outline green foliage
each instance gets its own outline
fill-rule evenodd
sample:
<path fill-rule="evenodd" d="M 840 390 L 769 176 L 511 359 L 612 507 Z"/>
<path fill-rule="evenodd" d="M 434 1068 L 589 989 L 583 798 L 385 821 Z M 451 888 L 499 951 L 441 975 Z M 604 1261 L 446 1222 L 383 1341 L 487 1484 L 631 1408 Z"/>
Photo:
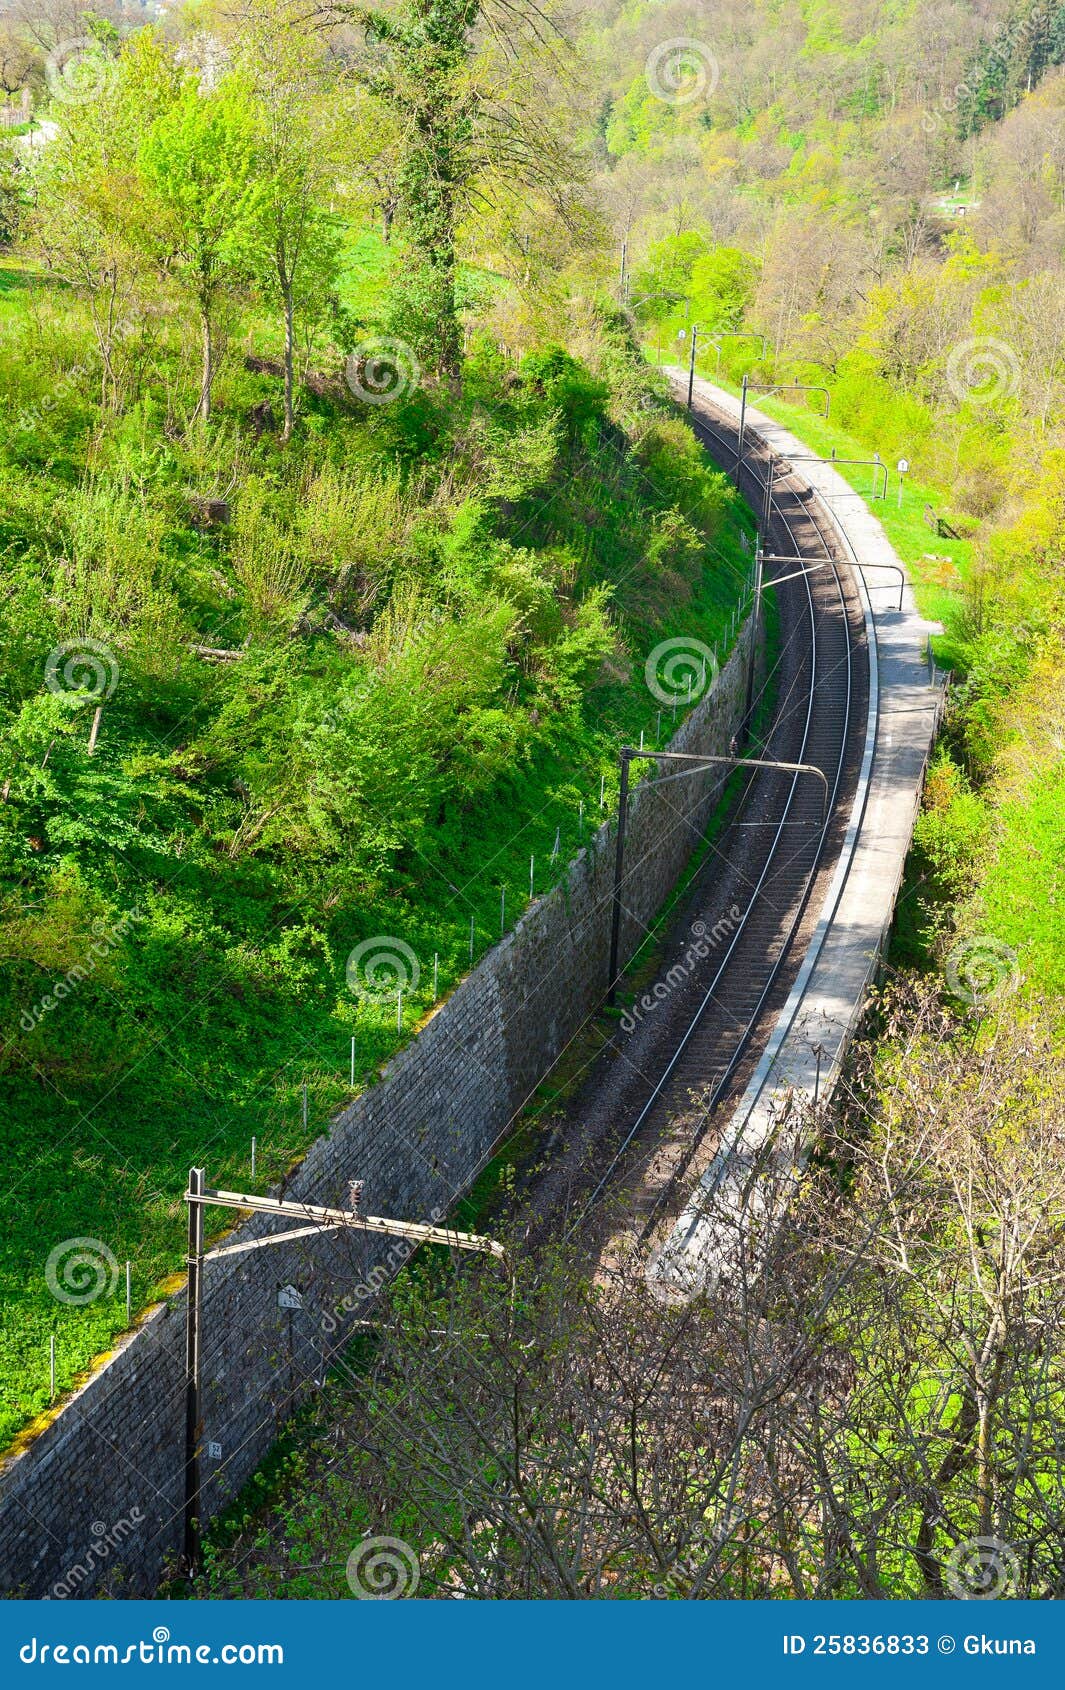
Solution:
<path fill-rule="evenodd" d="M 250 241 L 264 191 L 255 179 L 255 121 L 251 104 L 232 83 L 221 92 L 203 94 L 194 79 L 189 77 L 171 108 L 158 119 L 141 145 L 140 160 L 149 187 L 156 193 L 165 221 L 158 235 L 163 246 L 170 244 L 179 263 L 188 268 L 191 287 L 199 299 L 220 285 L 227 273 L 242 275 L 250 270 Z"/>
<path fill-rule="evenodd" d="M 4 140 L 0 145 L 0 250 L 10 247 L 18 236 L 27 201 L 24 183 L 25 171 L 10 143 Z"/>
<path fill-rule="evenodd" d="M 959 136 L 964 139 L 976 134 L 1005 115 L 1050 66 L 1065 64 L 1065 4 L 1047 4 L 1047 0 L 1023 0 L 990 42 L 980 44 L 967 67 L 958 104 L 957 123 Z"/>
<path fill-rule="evenodd" d="M 634 312 L 640 320 L 655 321 L 666 317 L 677 304 L 690 296 L 692 265 L 707 253 L 708 238 L 694 229 L 669 236 L 651 244 L 645 264 L 635 271 L 631 289 Z"/>
<path fill-rule="evenodd" d="M 953 901 L 971 893 L 979 878 L 981 852 L 986 843 L 988 824 L 987 807 L 970 787 L 948 754 L 940 747 L 929 768 L 922 811 L 917 820 L 914 841 L 936 877 L 938 894 Z"/>
<path fill-rule="evenodd" d="M 561 876 L 613 786 L 618 742 L 658 731 L 658 707 L 639 681 L 646 654 L 663 636 L 687 633 L 720 647 L 743 575 L 738 503 L 683 430 L 667 420 L 653 381 L 613 313 L 597 320 L 595 370 L 555 344 L 508 372 L 491 348 L 470 356 L 463 398 L 424 386 L 381 406 L 354 406 L 336 386 L 303 397 L 303 420 L 285 450 L 241 422 L 277 389 L 274 371 L 221 365 L 214 416 L 178 434 L 160 395 L 196 392 L 179 325 L 160 327 L 140 398 L 104 415 L 94 383 L 87 305 L 54 285 L 14 312 L 15 355 L 1 370 L 0 463 L 7 462 L 0 541 L 10 568 L 1 610 L 0 984 L 6 1034 L 1 1063 L 10 1104 L 0 1152 L 14 1194 L 32 1167 L 38 1200 L 10 1211 L 2 1259 L 4 1430 L 10 1433 L 46 1403 L 48 1335 L 55 1330 L 61 1388 L 126 1324 L 122 1288 L 84 1309 L 55 1303 L 42 1277 L 48 1251 L 65 1238 L 96 1237 L 132 1268 L 138 1307 L 181 1262 L 183 1175 L 201 1157 L 221 1182 L 247 1188 L 250 1137 L 259 1139 L 259 1179 L 276 1180 L 304 1147 L 298 1089 L 309 1081 L 312 1135 L 348 1095 L 351 1037 L 360 1088 L 431 1007 L 434 955 L 442 994 L 468 969 L 471 916 L 477 954 L 498 938 L 502 886 L 509 918 L 522 912 L 533 854 L 537 894 Z M 386 933 L 404 939 L 422 964 L 397 1032 L 396 1004 L 352 996 L 344 965 L 356 943 Z M 85 665 L 46 685 L 48 654 L 80 644 Z M 75 373 L 47 410 L 42 403 L 56 362 Z M 202 500 L 224 496 L 228 521 L 203 521 Z M 207 230 L 209 204 L 195 192 L 196 227 Z M 175 198 L 190 179 L 172 160 Z"/>
<path fill-rule="evenodd" d="M 1003 795 L 996 810 L 996 849 L 990 857 L 974 904 L 980 923 L 1014 949 L 1026 992 L 1034 1003 L 1058 1006 L 1065 1000 L 1065 853 L 1061 820 L 1065 803 L 1065 775 L 1051 745 L 1041 754 L 1038 774 L 1025 789 Z"/>
<path fill-rule="evenodd" d="M 216 370 L 214 345 L 219 305 L 234 284 L 251 279 L 259 265 L 266 186 L 256 170 L 257 128 L 255 111 L 247 92 L 232 78 L 216 89 L 202 93 L 195 79 L 189 77 L 169 110 L 158 118 L 140 144 L 138 162 L 159 217 L 151 223 L 150 238 L 160 260 L 169 261 L 197 307 L 203 338 L 203 369 L 196 415 L 209 416 Z"/>
<path fill-rule="evenodd" d="M 712 250 L 697 257 L 692 264 L 686 292 L 691 301 L 693 316 L 702 328 L 731 329 L 739 327 L 752 300 L 758 273 L 758 265 L 750 256 L 736 248 L 716 246 Z"/>
<path fill-rule="evenodd" d="M 530 355 L 522 362 L 521 379 L 536 398 L 543 400 L 563 421 L 571 440 L 580 439 L 586 425 L 603 416 L 609 391 L 604 383 L 596 380 L 561 347 L 551 347 Z"/>
<path fill-rule="evenodd" d="M 456 215 L 466 196 L 475 167 L 472 157 L 474 126 L 467 73 L 472 33 L 480 12 L 479 0 L 431 0 L 428 15 L 412 6 L 395 19 L 369 10 L 362 15 L 382 45 L 387 69 L 378 72 L 370 87 L 408 121 L 410 139 L 403 152 L 397 184 L 416 262 L 404 274 L 392 301 L 391 326 L 402 334 L 445 375 L 456 377 L 461 363 L 461 339 L 456 300 Z"/>

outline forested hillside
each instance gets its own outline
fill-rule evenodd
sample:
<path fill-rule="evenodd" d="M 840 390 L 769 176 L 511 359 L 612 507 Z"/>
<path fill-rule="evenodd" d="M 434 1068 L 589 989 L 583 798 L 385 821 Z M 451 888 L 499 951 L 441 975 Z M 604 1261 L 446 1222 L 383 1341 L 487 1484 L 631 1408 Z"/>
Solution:
<path fill-rule="evenodd" d="M 214 1594 L 291 1594 L 333 1596 L 354 1532 L 399 1529 L 430 1549 L 441 1594 L 738 1596 L 943 1594 L 943 1558 L 972 1540 L 1024 1539 L 1011 1576 L 1030 1595 L 1061 1594 L 1060 1466 L 1065 985 L 1065 5 L 1046 0 L 515 5 L 506 0 L 393 0 L 379 9 L 218 0 L 144 12 L 64 0 L 15 0 L 0 13 L 0 647 L 0 960 L 4 1294 L 0 1430 L 10 1437 L 52 1404 L 48 1340 L 56 1339 L 58 1397 L 126 1325 L 124 1262 L 135 1315 L 181 1266 L 185 1170 L 197 1157 L 237 1190 L 272 1183 L 527 904 L 550 886 L 614 802 L 618 743 L 662 743 L 705 686 L 746 593 L 753 522 L 670 405 L 655 363 L 684 363 L 752 393 L 820 450 L 889 464 L 892 495 L 877 511 L 909 567 L 954 682 L 895 928 L 891 986 L 873 1009 L 778 1261 L 744 1310 L 707 1301 L 675 1324 L 628 1283 L 606 1305 L 570 1260 L 529 1264 L 513 1321 L 480 1282 L 402 1275 L 396 1344 L 344 1376 L 220 1535 L 208 1581 Z M 589 1564 L 561 1526 L 550 1546 L 494 1407 L 508 1392 L 549 1494 L 586 1495 L 602 1475 L 573 1426 L 625 1430 Z M 679 1348 L 698 1390 L 640 1395 Z M 628 1468 L 638 1434 L 661 1483 L 648 1510 Z M 755 1374 L 765 1390 L 750 1418 L 704 1415 L 707 1399 L 735 1407 Z M 670 641 L 689 654 L 666 688 L 647 679 Z M 512 1453 L 516 1501 L 504 1527 L 489 1518 Z M 466 1363 L 430 1342 L 442 1321 L 471 1337 Z M 573 1357 L 592 1352 L 614 1383 L 605 1400 Z M 447 1426 L 443 1483 L 423 1458 Z M 773 1372 L 788 1343 L 802 1365 Z"/>
<path fill-rule="evenodd" d="M 1040 5 L 727 8 L 708 18 L 681 7 L 628 9 L 587 26 L 599 97 L 597 180 L 627 247 L 625 295 L 653 356 L 685 360 L 691 324 L 704 330 L 699 366 L 765 390 L 782 383 L 824 384 L 831 390 L 831 428 L 813 432 L 824 448 L 908 463 L 904 503 L 885 518 L 922 587 L 924 608 L 948 624 L 938 649 L 957 666 L 958 706 L 933 777 L 920 843 L 946 904 L 926 906 L 917 921 L 925 930 L 962 924 L 1027 954 L 1029 980 L 1063 991 L 1059 850 L 1052 844 L 1060 801 L 1061 585 L 1065 506 L 1065 7 Z M 676 38 L 653 75 L 644 68 L 664 35 Z"/>

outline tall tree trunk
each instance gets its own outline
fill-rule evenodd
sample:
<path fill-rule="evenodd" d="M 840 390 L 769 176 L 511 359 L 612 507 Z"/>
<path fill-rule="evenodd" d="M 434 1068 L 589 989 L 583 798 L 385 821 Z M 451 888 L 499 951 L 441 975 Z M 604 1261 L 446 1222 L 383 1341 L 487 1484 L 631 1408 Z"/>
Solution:
<path fill-rule="evenodd" d="M 284 424 L 281 438 L 283 443 L 287 443 L 291 438 L 294 426 L 294 303 L 292 282 L 283 283 L 284 320 L 285 326 L 284 357 Z"/>
<path fill-rule="evenodd" d="M 395 198 L 403 211 L 406 231 L 416 258 L 417 273 L 411 276 L 406 300 L 398 300 L 396 332 L 404 334 L 404 319 L 416 325 L 417 350 L 456 394 L 461 389 L 463 349 L 456 294 L 456 222 L 472 172 L 471 145 L 474 138 L 476 98 L 470 94 L 468 75 L 472 36 L 478 19 L 480 0 L 408 0 L 401 26 L 385 25 L 401 74 L 390 95 L 405 124 L 407 139 L 400 167 Z"/>
<path fill-rule="evenodd" d="M 978 1424 L 978 1408 L 975 1394 L 969 1381 L 964 1381 L 961 1405 L 951 1433 L 950 1445 L 934 1476 L 932 1483 L 926 1490 L 922 1503 L 919 1526 L 915 1543 L 915 1557 L 925 1580 L 928 1597 L 941 1600 L 944 1595 L 941 1567 L 933 1552 L 937 1524 L 944 1511 L 944 1498 L 954 1480 L 974 1461 L 973 1436 Z"/>
<path fill-rule="evenodd" d="M 211 413 L 211 402 L 213 383 L 215 374 L 214 361 L 214 346 L 210 308 L 203 305 L 201 313 L 202 357 L 201 388 L 199 400 L 193 415 L 193 420 L 201 419 L 208 420 Z"/>

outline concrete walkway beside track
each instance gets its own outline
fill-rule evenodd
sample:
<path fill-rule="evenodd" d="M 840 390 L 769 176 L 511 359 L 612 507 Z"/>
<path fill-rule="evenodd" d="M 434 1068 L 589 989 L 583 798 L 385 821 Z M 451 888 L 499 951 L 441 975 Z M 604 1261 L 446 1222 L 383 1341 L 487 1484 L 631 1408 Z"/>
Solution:
<path fill-rule="evenodd" d="M 902 608 L 898 610 L 900 561 L 875 515 L 830 462 L 810 462 L 810 449 L 783 426 L 747 404 L 747 441 L 759 440 L 807 481 L 834 525 L 860 585 L 869 633 L 870 668 L 869 713 L 865 751 L 845 844 L 791 992 L 761 1058 L 727 1126 L 714 1160 L 700 1177 L 672 1231 L 652 1257 L 648 1278 L 667 1295 L 688 1295 L 729 1273 L 737 1248 L 737 1231 L 774 1201 L 765 1185 L 767 1168 L 802 1155 L 802 1145 L 791 1142 L 788 1122 L 801 1118 L 817 1095 L 823 1103 L 831 1094 L 889 933 L 931 750 L 942 713 L 944 691 L 928 656 L 929 633 L 938 629 L 920 616 L 903 570 Z M 738 423 L 740 401 L 710 382 L 695 379 L 694 410 L 704 403 Z M 675 367 L 665 370 L 679 399 L 686 398 L 687 373 Z"/>

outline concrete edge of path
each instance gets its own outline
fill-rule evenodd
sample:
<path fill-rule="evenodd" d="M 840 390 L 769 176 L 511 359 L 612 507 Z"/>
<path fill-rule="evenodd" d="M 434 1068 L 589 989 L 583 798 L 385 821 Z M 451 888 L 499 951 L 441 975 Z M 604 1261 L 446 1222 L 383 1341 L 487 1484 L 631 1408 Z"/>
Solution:
<path fill-rule="evenodd" d="M 795 471 L 815 490 L 851 561 L 870 569 L 870 579 L 854 571 L 866 618 L 870 661 L 869 714 L 864 758 L 844 844 L 794 985 L 746 1089 L 726 1127 L 719 1150 L 699 1180 L 673 1230 L 648 1267 L 650 1282 L 682 1292 L 693 1292 L 726 1268 L 741 1204 L 751 1212 L 751 1180 L 759 1154 L 776 1136 L 795 1106 L 830 1097 L 890 930 L 930 755 L 942 713 L 943 692 L 927 659 L 928 636 L 938 628 L 919 615 L 905 568 L 870 508 L 830 463 L 802 461 Z M 745 426 L 783 460 L 809 459 L 809 448 L 783 426 L 748 404 Z M 697 377 L 694 393 L 738 421 L 740 401 L 711 383 Z M 687 384 L 685 371 L 666 369 L 673 382 Z M 898 608 L 900 568 L 903 574 L 902 609 Z"/>

